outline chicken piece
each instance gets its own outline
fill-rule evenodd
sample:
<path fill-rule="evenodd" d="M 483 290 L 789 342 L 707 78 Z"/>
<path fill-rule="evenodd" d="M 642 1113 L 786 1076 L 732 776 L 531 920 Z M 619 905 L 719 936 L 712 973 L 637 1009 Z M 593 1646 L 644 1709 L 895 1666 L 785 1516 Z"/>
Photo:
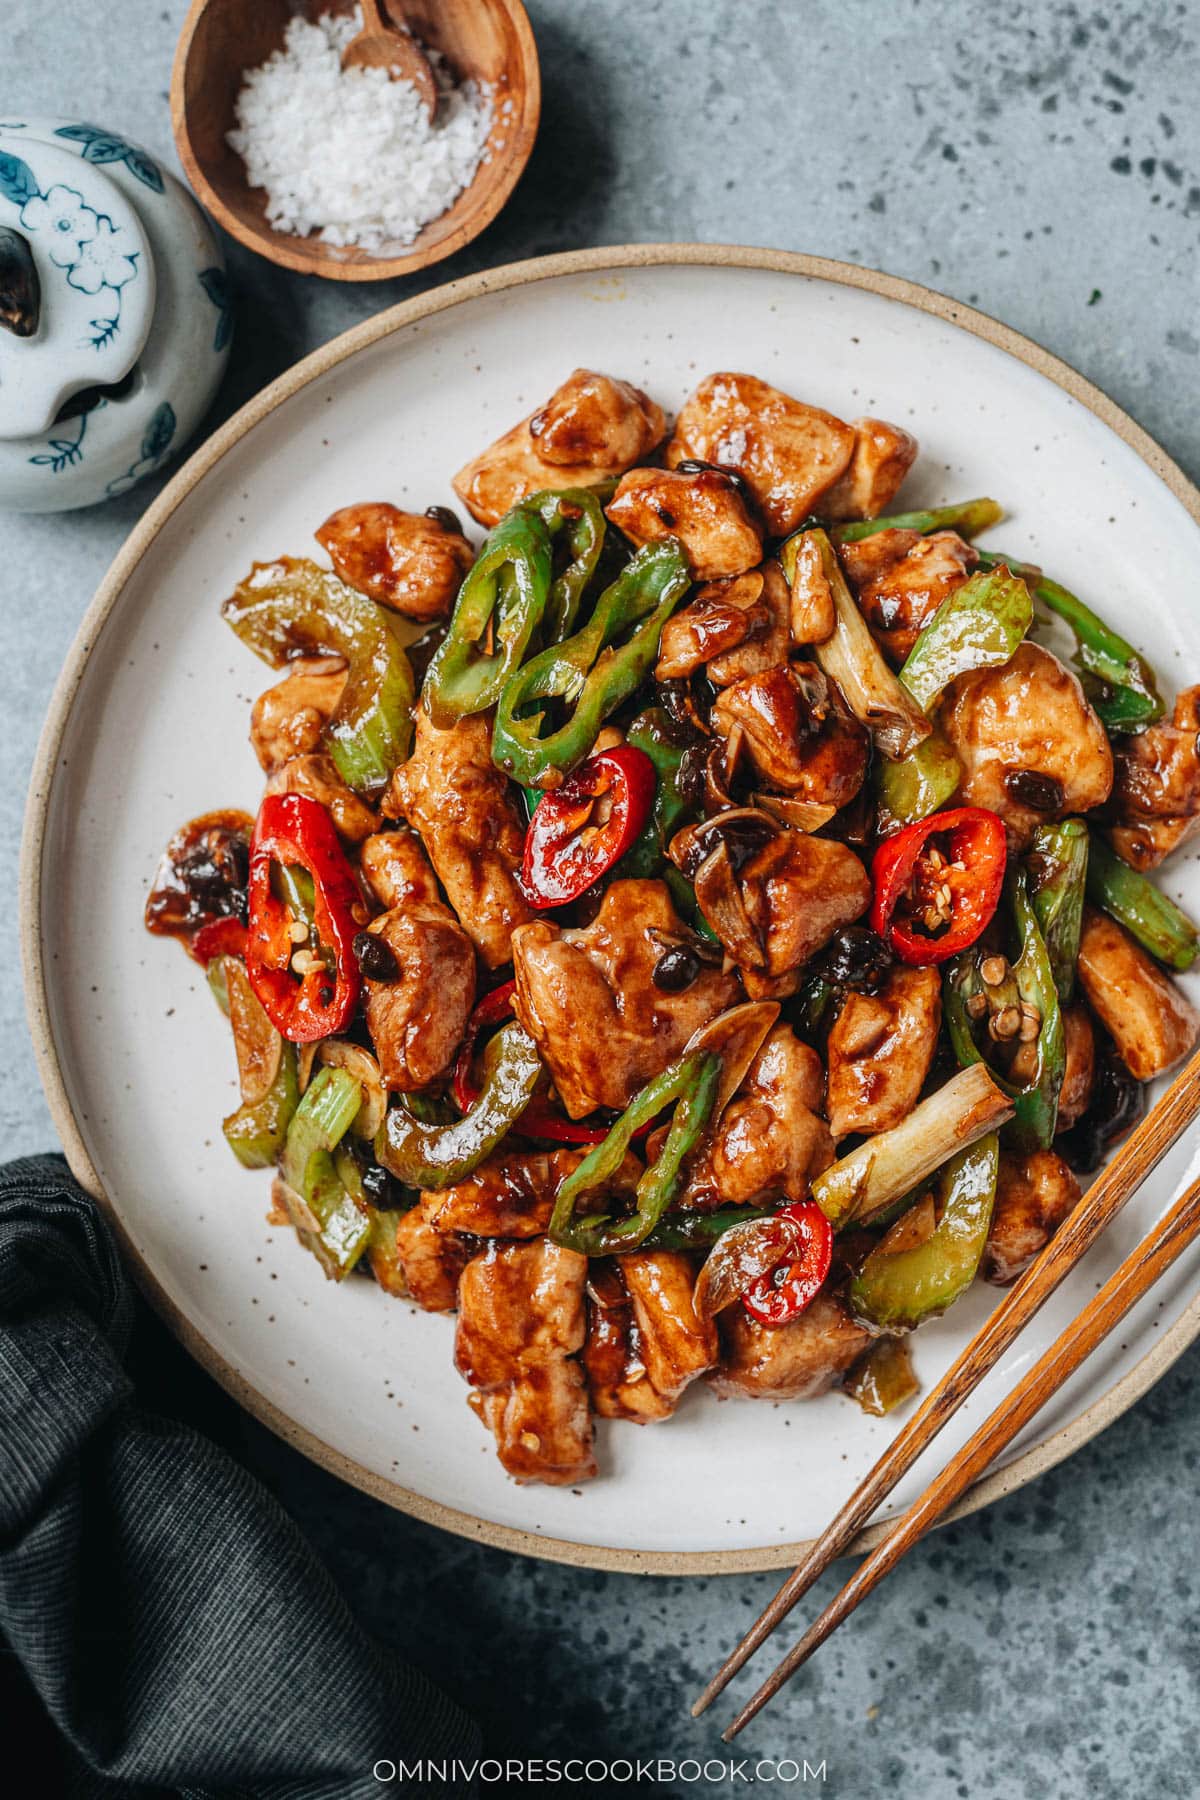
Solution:
<path fill-rule="evenodd" d="M 737 1093 L 724 1110 L 717 1128 L 692 1163 L 680 1205 L 706 1211 L 722 1205 L 753 1205 L 781 1196 L 798 1202 L 808 1197 L 811 1180 L 830 1166 L 835 1156 L 833 1137 L 820 1115 L 825 1079 L 819 1055 L 797 1038 L 790 1026 L 779 1024 L 768 1035 Z"/>
<path fill-rule="evenodd" d="M 684 679 L 705 665 L 708 678 L 716 687 L 725 685 L 744 676 L 786 661 L 788 649 L 786 585 L 778 565 L 772 562 L 744 574 L 705 584 L 687 606 L 668 620 L 661 635 L 655 675 L 659 681 Z"/>
<path fill-rule="evenodd" d="M 977 550 L 953 531 L 941 531 L 919 539 L 906 554 L 859 587 L 857 600 L 888 661 L 898 669 L 906 659 L 922 630 L 951 592 L 960 587 L 979 562 Z"/>
<path fill-rule="evenodd" d="M 441 518 L 439 508 L 425 514 L 406 512 L 389 503 L 363 503 L 344 507 L 332 514 L 315 533 L 342 580 L 374 600 L 416 621 L 429 622 L 447 615 L 474 560 L 474 551 L 464 536 Z"/>
<path fill-rule="evenodd" d="M 893 967 L 875 994 L 851 992 L 847 996 L 827 1039 L 829 1126 L 836 1140 L 853 1133 L 873 1135 L 899 1124 L 917 1105 L 936 1051 L 941 1021 L 941 982 L 936 968 Z"/>
<path fill-rule="evenodd" d="M 703 582 L 742 574 L 758 565 L 762 557 L 762 533 L 750 514 L 738 486 L 731 477 L 711 468 L 684 473 L 640 466 L 623 475 L 606 515 L 636 546 L 675 537 L 686 552 L 694 579 Z"/>
<path fill-rule="evenodd" d="M 870 1333 L 850 1317 L 843 1305 L 828 1292 L 821 1292 L 795 1320 L 783 1326 L 765 1326 L 750 1316 L 740 1304 L 725 1309 L 719 1316 L 721 1362 L 710 1382 L 720 1398 L 770 1399 L 775 1401 L 813 1399 L 832 1387 L 872 1341 Z"/>
<path fill-rule="evenodd" d="M 661 440 L 666 427 L 662 410 L 640 390 L 626 382 L 579 368 L 554 392 L 549 401 L 459 471 L 452 485 L 475 519 L 490 528 L 518 501 L 539 490 L 595 486 L 617 476 L 647 456 Z"/>
<path fill-rule="evenodd" d="M 857 795 L 866 777 L 870 741 L 865 728 L 837 703 L 837 694 L 819 668 L 811 663 L 781 664 L 767 671 L 742 678 L 724 689 L 713 707 L 712 722 L 729 743 L 744 750 L 761 780 L 768 787 L 806 801 L 825 804 L 837 811 Z"/>
<path fill-rule="evenodd" d="M 923 541 L 921 533 L 907 528 L 890 527 L 876 532 L 858 541 L 835 544 L 836 553 L 848 583 L 856 595 L 867 585 L 903 560 L 914 547 Z"/>
<path fill-rule="evenodd" d="M 478 1249 L 472 1240 L 438 1231 L 431 1223 L 427 1206 L 419 1203 L 401 1214 L 396 1230 L 396 1255 L 409 1297 L 422 1309 L 433 1312 L 450 1312 L 456 1309 L 458 1284 L 461 1274 Z"/>
<path fill-rule="evenodd" d="M 823 517 L 833 521 L 877 518 L 893 499 L 916 459 L 919 447 L 916 439 L 902 428 L 879 419 L 864 417 L 853 421 L 855 440 L 849 465 L 843 475 L 821 500 L 819 511 Z"/>
<path fill-rule="evenodd" d="M 684 461 L 698 460 L 736 471 L 747 482 L 771 536 L 784 537 L 813 511 L 849 468 L 856 444 L 855 428 L 822 410 L 802 403 L 752 375 L 720 371 L 705 378 L 686 401 L 678 417 L 665 457 L 672 469 Z"/>
<path fill-rule="evenodd" d="M 258 696 L 251 711 L 250 741 L 261 767 L 269 776 L 293 759 L 319 750 L 325 727 L 339 705 L 347 677 L 347 662 L 340 656 L 299 657 L 290 662 L 285 678 Z"/>
<path fill-rule="evenodd" d="M 594 921 L 584 929 L 561 930 L 543 920 L 517 928 L 512 943 L 516 989 L 513 1008 L 551 1070 L 561 1101 L 571 1117 L 578 1118 L 600 1106 L 622 1110 L 646 1082 L 659 1075 L 695 1031 L 740 998 L 736 976 L 708 967 L 682 992 L 668 992 L 655 986 L 651 975 L 666 943 L 678 941 L 683 929 L 664 882 L 654 880 L 616 880 L 608 887 Z"/>
<path fill-rule="evenodd" d="M 397 1093 L 422 1089 L 450 1068 L 475 1000 L 475 953 L 469 937 L 443 904 L 412 903 L 380 914 L 366 929 L 372 936 L 379 937 L 395 957 L 396 975 L 386 980 L 365 978 L 363 985 L 366 1021 L 386 1088 Z"/>
<path fill-rule="evenodd" d="M 1143 872 L 1159 865 L 1165 857 L 1200 830 L 1200 685 L 1179 693 L 1171 722 L 1160 722 L 1137 735 L 1123 738 L 1114 754 L 1115 771 L 1112 797 L 1116 819 L 1111 834 L 1114 849 L 1128 864 Z"/>
<path fill-rule="evenodd" d="M 459 1281 L 455 1360 L 459 1372 L 480 1393 L 471 1397 L 474 1408 L 495 1433 L 500 1462 L 517 1480 L 565 1485 L 593 1476 L 592 1427 L 581 1367 L 573 1356 L 583 1346 L 585 1331 L 583 1297 L 588 1259 L 543 1237 L 527 1242 L 495 1242 L 466 1266 Z"/>
<path fill-rule="evenodd" d="M 418 831 L 450 903 L 489 968 L 499 967 L 510 959 L 512 930 L 535 917 L 516 882 L 524 845 L 524 828 L 507 780 L 491 761 L 492 714 L 485 713 L 463 718 L 446 730 L 437 729 L 422 708 L 417 711 L 415 742 L 411 758 L 396 771 L 384 801 L 386 816 L 401 816 Z"/>
<path fill-rule="evenodd" d="M 270 775 L 265 788 L 266 793 L 301 793 L 327 807 L 339 835 L 351 842 L 359 842 L 378 830 L 379 820 L 375 813 L 343 780 L 331 757 L 310 753 L 294 757 Z"/>
<path fill-rule="evenodd" d="M 623 1257 L 590 1263 L 587 1287 L 587 1335 L 581 1359 L 586 1376 L 591 1403 L 598 1416 L 647 1423 L 671 1416 L 675 1403 L 663 1397 L 649 1379 L 634 1317 L 633 1302 L 621 1274 L 621 1264 L 630 1259 Z"/>
<path fill-rule="evenodd" d="M 360 868 L 371 892 L 386 909 L 402 907 L 415 903 L 429 905 L 440 904 L 441 897 L 436 878 L 418 836 L 411 830 L 400 829 L 374 833 L 363 842 L 360 852 Z"/>
<path fill-rule="evenodd" d="M 1086 907 L 1078 960 L 1078 976 L 1088 1002 L 1113 1039 L 1120 1057 L 1137 1081 L 1147 1082 L 1170 1069 L 1193 1047 L 1200 1032 L 1200 1014 L 1176 984 L 1119 924 L 1101 913 Z"/>
<path fill-rule="evenodd" d="M 1081 1003 L 1064 1008 L 1062 1013 L 1065 1043 L 1065 1071 L 1058 1102 L 1057 1131 L 1062 1132 L 1074 1125 L 1086 1112 L 1091 1100 L 1095 1076 L 1095 1035 L 1089 1012 Z"/>
<path fill-rule="evenodd" d="M 964 770 L 957 803 L 988 808 L 1004 818 L 1014 848 L 1022 849 L 1040 821 L 1085 812 L 1107 801 L 1113 781 L 1113 757 L 1105 730 L 1086 699 L 1079 679 L 1046 649 L 1025 640 L 1006 665 L 963 674 L 949 686 L 940 715 L 942 727 Z"/>
<path fill-rule="evenodd" d="M 984 1280 L 1004 1287 L 1015 1281 L 1036 1258 L 1074 1208 L 1080 1196 L 1080 1184 L 1067 1164 L 1054 1151 L 1042 1150 L 1020 1157 L 1001 1152 L 996 1197 L 981 1269 Z"/>
<path fill-rule="evenodd" d="M 855 922 L 870 906 L 873 890 L 867 871 L 852 850 L 835 840 L 818 838 L 790 829 L 781 829 L 741 867 L 738 878 L 747 915 L 762 945 L 767 975 L 780 976 L 800 967 L 842 927 Z"/>
<path fill-rule="evenodd" d="M 715 1366 L 718 1359 L 718 1340 L 714 1322 L 697 1317 L 694 1305 L 695 1269 L 689 1256 L 676 1251 L 640 1251 L 621 1258 L 622 1274 L 633 1304 L 634 1321 L 650 1382 L 662 1397 L 674 1405 L 692 1380 Z"/>
<path fill-rule="evenodd" d="M 555 1151 L 492 1155 L 471 1175 L 450 1188 L 422 1196 L 437 1230 L 467 1232 L 477 1236 L 521 1239 L 540 1235 L 547 1230 L 559 1186 L 580 1163 L 586 1151 L 564 1148 Z M 609 1193 L 633 1193 L 643 1169 L 637 1158 L 628 1153 L 619 1171 L 606 1186 Z"/>

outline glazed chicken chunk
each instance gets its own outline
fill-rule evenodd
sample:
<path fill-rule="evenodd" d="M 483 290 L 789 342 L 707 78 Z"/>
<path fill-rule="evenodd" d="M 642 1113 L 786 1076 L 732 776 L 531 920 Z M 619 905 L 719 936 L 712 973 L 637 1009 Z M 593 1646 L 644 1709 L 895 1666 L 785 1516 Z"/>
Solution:
<path fill-rule="evenodd" d="M 719 1348 L 714 1324 L 697 1316 L 694 1305 L 695 1272 L 687 1255 L 668 1251 L 637 1251 L 595 1266 L 588 1278 L 588 1338 L 582 1355 L 592 1401 L 598 1415 L 643 1423 L 670 1416 L 687 1385 L 716 1364 Z"/>
<path fill-rule="evenodd" d="M 448 615 L 475 553 L 463 534 L 436 508 L 425 514 L 406 512 L 388 503 L 360 503 L 334 512 L 315 533 L 341 580 L 380 603 L 415 621 L 428 622 Z"/>
<path fill-rule="evenodd" d="M 436 878 L 418 836 L 410 830 L 398 829 L 374 833 L 363 842 L 360 849 L 360 869 L 372 894 L 384 908 L 391 909 L 415 903 L 431 905 L 439 904 L 441 897 Z"/>
<path fill-rule="evenodd" d="M 481 1237 L 522 1238 L 537 1236 L 548 1229 L 558 1188 L 580 1163 L 585 1151 L 565 1148 L 550 1152 L 498 1153 L 487 1159 L 475 1172 L 449 1188 L 422 1196 L 432 1221 L 441 1232 L 467 1232 Z M 609 1185 L 610 1194 L 631 1194 L 642 1172 L 641 1163 L 628 1153 L 623 1165 Z"/>
<path fill-rule="evenodd" d="M 785 662 L 788 652 L 787 591 L 782 572 L 776 562 L 768 562 L 755 570 L 702 585 L 688 605 L 672 616 L 662 630 L 655 674 L 658 681 L 685 679 L 702 667 L 713 686 L 720 687 Z"/>
<path fill-rule="evenodd" d="M 996 1198 L 982 1265 L 983 1278 L 996 1285 L 1007 1286 L 1017 1279 L 1039 1254 L 1071 1212 L 1080 1197 L 1080 1185 L 1068 1165 L 1052 1151 L 1039 1151 L 1020 1157 L 1004 1153 L 1000 1156 Z"/>
<path fill-rule="evenodd" d="M 410 759 L 397 770 L 383 802 L 386 815 L 403 818 L 418 831 L 449 901 L 486 964 L 493 969 L 510 960 L 512 931 L 534 917 L 517 883 L 525 832 L 508 783 L 491 760 L 491 714 L 468 715 L 446 730 L 436 728 L 423 708 L 417 712 L 414 748 Z"/>
<path fill-rule="evenodd" d="M 920 633 L 949 595 L 962 585 L 978 564 L 978 552 L 954 531 L 944 531 L 918 538 L 904 553 L 857 587 L 858 602 L 888 660 L 898 669 L 910 654 Z M 897 530 L 879 535 L 903 540 L 911 534 Z M 874 539 L 866 539 L 861 545 L 844 547 L 845 551 L 863 551 Z M 855 558 L 843 554 L 843 561 L 855 567 Z"/>
<path fill-rule="evenodd" d="M 363 985 L 366 1019 L 385 1088 L 396 1093 L 421 1090 L 447 1071 L 455 1056 L 475 1000 L 475 952 L 468 936 L 446 905 L 424 902 L 406 904 L 379 915 L 367 927 L 368 935 L 379 940 L 379 946 L 363 964 L 365 977 Z"/>
<path fill-rule="evenodd" d="M 442 1313 L 455 1311 L 458 1283 L 463 1270 L 479 1248 L 472 1240 L 437 1230 L 431 1222 L 429 1204 L 422 1202 L 402 1213 L 397 1224 L 395 1250 L 406 1293 L 421 1310 Z"/>
<path fill-rule="evenodd" d="M 787 536 L 812 512 L 850 467 L 856 444 L 855 428 L 823 410 L 805 404 L 752 375 L 720 371 L 705 378 L 686 401 L 679 414 L 665 457 L 670 468 L 693 459 L 735 471 L 746 481 L 771 536 Z"/>
<path fill-rule="evenodd" d="M 886 510 L 916 459 L 919 447 L 916 439 L 902 428 L 879 419 L 864 417 L 853 421 L 855 437 L 850 463 L 845 472 L 823 498 L 819 509 L 822 516 L 832 521 L 876 518 Z"/>
<path fill-rule="evenodd" d="M 597 1470 L 592 1450 L 592 1423 L 578 1353 L 585 1337 L 584 1298 L 588 1259 L 543 1237 L 529 1242 L 495 1242 L 465 1266 L 459 1282 L 455 1366 L 476 1392 L 470 1397 L 473 1407 L 495 1435 L 501 1464 L 517 1480 L 566 1485 L 591 1477 Z"/>
<path fill-rule="evenodd" d="M 941 983 L 937 968 L 893 967 L 876 993 L 849 993 L 828 1036 L 828 1119 L 833 1136 L 838 1139 L 853 1133 L 873 1135 L 899 1124 L 917 1105 L 936 1051 L 941 1021 Z"/>
<path fill-rule="evenodd" d="M 1145 1083 L 1170 1069 L 1193 1047 L 1200 1032 L 1200 1014 L 1179 988 L 1121 926 L 1103 914 L 1086 907 L 1079 953 L 1078 975 L 1088 1002 L 1112 1037 L 1123 1062 L 1136 1079 Z"/>
<path fill-rule="evenodd" d="M 869 751 L 868 733 L 840 703 L 840 696 L 815 663 L 781 663 L 767 671 L 743 677 L 726 687 L 715 703 L 712 715 L 713 726 L 727 739 L 730 764 L 743 752 L 767 788 L 838 811 L 858 794 L 866 775 Z"/>
<path fill-rule="evenodd" d="M 782 1195 L 792 1202 L 807 1198 L 812 1179 L 831 1165 L 835 1155 L 833 1137 L 821 1114 L 825 1077 L 817 1052 L 799 1040 L 789 1025 L 777 1024 L 768 1035 L 735 1097 L 726 1107 L 716 1129 L 690 1169 L 681 1205 L 706 1209 L 727 1205 L 756 1205 Z"/>
<path fill-rule="evenodd" d="M 634 469 L 623 477 L 606 511 L 608 517 L 636 547 L 667 538 L 677 538 L 687 554 L 694 580 L 705 582 L 744 574 L 761 562 L 762 535 L 733 479 L 717 470 L 676 471 L 642 467 Z"/>
<path fill-rule="evenodd" d="M 843 927 L 860 918 L 870 905 L 872 889 L 868 873 L 853 851 L 841 843 L 788 829 L 780 831 L 740 869 L 738 877 L 748 918 L 761 944 L 766 974 L 778 976 L 801 967 Z"/>
<path fill-rule="evenodd" d="M 1062 1014 L 1065 1044 L 1065 1060 L 1064 1075 L 1058 1103 L 1057 1131 L 1062 1132 L 1071 1128 L 1086 1112 L 1091 1101 L 1095 1079 L 1096 1053 L 1095 1034 L 1090 1014 L 1084 1005 L 1076 1004 L 1064 1008 Z"/>
<path fill-rule="evenodd" d="M 625 382 L 594 371 L 577 369 L 540 408 L 458 471 L 452 486 L 478 522 L 490 528 L 517 502 L 538 490 L 596 486 L 624 472 L 649 454 L 664 436 L 665 420 L 661 409 L 642 391 Z"/>
<path fill-rule="evenodd" d="M 544 921 L 522 926 L 512 935 L 516 1015 L 537 1044 L 568 1115 L 577 1119 L 601 1105 L 622 1110 L 645 1083 L 660 1073 L 696 1031 L 739 998 L 736 977 L 713 968 L 703 969 L 683 992 L 669 992 L 654 985 L 653 970 L 667 946 L 686 935 L 664 884 L 656 880 L 615 880 L 607 890 L 595 919 L 587 928 L 562 930 Z"/>
<path fill-rule="evenodd" d="M 265 793 L 297 793 L 305 795 L 328 809 L 339 835 L 351 842 L 360 842 L 378 829 L 379 820 L 369 805 L 345 783 L 331 757 L 321 753 L 307 753 L 292 758 L 272 773 L 265 786 Z"/>
<path fill-rule="evenodd" d="M 320 750 L 325 727 L 338 707 L 347 678 L 347 664 L 341 656 L 298 657 L 289 663 L 286 677 L 257 697 L 251 712 L 250 741 L 261 767 L 270 776 L 294 758 Z"/>
<path fill-rule="evenodd" d="M 1154 724 L 1142 733 L 1124 738 L 1115 753 L 1115 776 L 1112 796 L 1116 818 L 1111 834 L 1113 846 L 1126 862 L 1142 872 L 1155 867 L 1200 829 L 1200 686 L 1188 688 L 1177 697 L 1171 721 Z"/>
<path fill-rule="evenodd" d="M 798 1317 L 783 1326 L 767 1326 L 750 1316 L 741 1305 L 730 1306 L 718 1316 L 723 1360 L 711 1379 L 712 1387 L 720 1398 L 772 1399 L 777 1401 L 813 1399 L 834 1385 L 872 1341 L 871 1334 L 851 1317 L 839 1300 L 822 1291 Z"/>
<path fill-rule="evenodd" d="M 1001 815 L 1015 845 L 1022 848 L 1040 821 L 1085 812 L 1106 802 L 1113 783 L 1113 757 L 1104 728 L 1085 697 L 1079 679 L 1046 649 L 1026 640 L 1006 665 L 962 675 L 949 686 L 940 716 L 942 728 L 964 767 L 958 804 L 982 806 Z"/>

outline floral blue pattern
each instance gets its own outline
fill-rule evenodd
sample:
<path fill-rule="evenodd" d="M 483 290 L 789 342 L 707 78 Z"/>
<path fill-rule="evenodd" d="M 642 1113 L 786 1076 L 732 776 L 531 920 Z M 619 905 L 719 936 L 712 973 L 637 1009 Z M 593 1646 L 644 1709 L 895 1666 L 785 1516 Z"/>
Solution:
<path fill-rule="evenodd" d="M 151 190 L 161 194 L 165 191 L 162 176 L 155 162 L 138 147 L 119 135 L 87 123 L 79 123 L 56 128 L 54 136 L 80 143 L 83 160 L 97 164 L 122 161 L 134 176 Z"/>
<path fill-rule="evenodd" d="M 20 209 L 20 223 L 27 232 L 47 235 L 51 241 L 48 253 L 53 264 L 67 271 L 67 284 L 90 296 L 109 290 L 115 299 L 115 310 L 90 320 L 93 347 L 104 348 L 119 331 L 122 288 L 137 277 L 139 255 L 128 232 L 107 215 L 88 205 L 80 192 L 59 182 L 42 194 L 27 162 L 6 152 L 0 155 L 0 195 Z"/>
<path fill-rule="evenodd" d="M 114 497 L 125 492 L 156 466 L 166 456 L 175 434 L 177 422 L 174 410 L 170 403 L 163 401 L 152 415 L 142 439 L 139 458 L 126 472 L 110 481 L 104 490 L 107 496 Z"/>
<path fill-rule="evenodd" d="M 58 474 L 81 461 L 83 456 L 82 444 L 86 433 L 89 414 L 85 412 L 79 416 L 77 435 L 73 439 L 61 438 L 50 438 L 48 451 L 33 456 L 28 459 L 31 464 L 49 466 L 53 474 Z M 102 398 L 97 404 L 97 410 L 108 403 Z"/>
<path fill-rule="evenodd" d="M 218 355 L 226 348 L 232 335 L 233 321 L 232 297 L 225 270 L 212 266 L 201 271 L 198 278 L 207 296 L 218 309 L 218 318 L 214 335 L 213 349 Z"/>

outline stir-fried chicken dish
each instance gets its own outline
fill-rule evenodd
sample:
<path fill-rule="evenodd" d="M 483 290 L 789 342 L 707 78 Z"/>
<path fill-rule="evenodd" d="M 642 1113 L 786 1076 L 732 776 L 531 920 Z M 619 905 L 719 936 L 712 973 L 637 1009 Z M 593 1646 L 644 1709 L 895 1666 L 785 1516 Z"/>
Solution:
<path fill-rule="evenodd" d="M 1038 1255 L 1078 1201 L 1080 1182 L 1142 1113 L 1144 1088 L 1193 1048 L 1200 1017 L 1175 979 L 1197 957 L 1197 929 L 1148 875 L 1200 827 L 1200 686 L 1165 707 L 1152 669 L 1082 598 L 989 544 L 1002 508 L 989 498 L 901 513 L 893 504 L 918 450 L 909 432 L 876 417 L 845 421 L 745 373 L 706 375 L 670 423 L 656 400 L 609 374 L 580 370 L 460 472 L 453 485 L 482 542 L 446 507 L 411 513 L 383 500 L 341 507 L 315 531 L 327 561 L 285 555 L 253 567 L 221 609 L 241 644 L 278 673 L 250 711 L 250 741 L 266 782 L 257 816 L 224 809 L 189 822 L 168 845 L 146 907 L 148 927 L 183 940 L 232 1026 L 241 1097 L 223 1132 L 245 1167 L 275 1170 L 270 1209 L 335 1281 L 366 1273 L 389 1295 L 455 1318 L 453 1360 L 514 1479 L 576 1485 L 598 1472 L 596 1419 L 664 1422 L 698 1381 L 725 1399 L 803 1400 L 838 1386 L 883 1413 L 915 1392 L 907 1336 L 982 1279 L 1011 1284 Z"/>

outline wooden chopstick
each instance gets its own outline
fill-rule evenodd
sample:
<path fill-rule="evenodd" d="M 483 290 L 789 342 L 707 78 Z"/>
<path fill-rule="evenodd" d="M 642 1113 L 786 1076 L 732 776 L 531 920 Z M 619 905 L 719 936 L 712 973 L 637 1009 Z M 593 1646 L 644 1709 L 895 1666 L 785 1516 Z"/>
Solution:
<path fill-rule="evenodd" d="M 705 1710 L 856 1534 L 1120 1210 L 1145 1177 L 1200 1112 L 1200 1053 L 1196 1054 L 1123 1145 L 1051 1241 L 977 1333 L 782 1586 L 691 1708 L 696 1717 Z"/>
<path fill-rule="evenodd" d="M 1197 1179 L 1128 1256 L 1093 1299 L 928 1487 L 880 1544 L 867 1557 L 824 1611 L 737 1715 L 722 1736 L 728 1743 L 740 1732 L 995 1459 L 1200 1233 L 1200 1183 Z"/>

